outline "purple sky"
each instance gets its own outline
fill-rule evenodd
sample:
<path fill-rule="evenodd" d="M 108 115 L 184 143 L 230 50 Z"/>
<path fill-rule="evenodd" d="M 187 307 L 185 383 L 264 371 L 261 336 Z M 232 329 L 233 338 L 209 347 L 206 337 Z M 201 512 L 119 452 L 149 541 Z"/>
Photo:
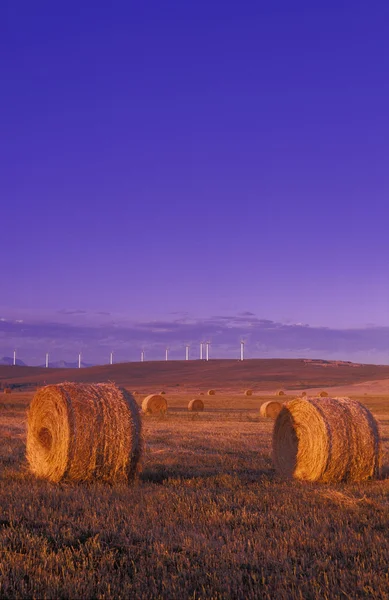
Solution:
<path fill-rule="evenodd" d="M 258 1 L 234 2 L 151 0 L 147 3 L 5 0 L 0 7 L 0 225 L 0 356 L 10 354 L 16 345 L 19 356 L 32 364 L 40 363 L 48 347 L 57 358 L 72 359 L 81 348 L 87 361 L 103 362 L 112 348 L 122 360 L 137 359 L 143 343 L 150 357 L 159 358 L 166 343 L 172 346 L 172 356 L 184 356 L 183 344 L 210 338 L 214 356 L 237 356 L 239 337 L 246 337 L 248 356 L 316 356 L 389 363 L 389 119 L 389 78 L 388 3 Z"/>

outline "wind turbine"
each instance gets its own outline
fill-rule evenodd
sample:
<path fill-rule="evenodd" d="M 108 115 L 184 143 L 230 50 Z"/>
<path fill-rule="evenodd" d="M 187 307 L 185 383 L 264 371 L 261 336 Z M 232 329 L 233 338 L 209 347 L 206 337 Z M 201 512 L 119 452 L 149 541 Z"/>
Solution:
<path fill-rule="evenodd" d="M 145 352 L 142 348 L 141 353 L 141 362 L 144 362 L 145 354 Z"/>
<path fill-rule="evenodd" d="M 113 365 L 113 351 L 111 351 L 110 356 L 110 365 Z"/>
<path fill-rule="evenodd" d="M 78 367 L 80 370 L 81 366 L 81 352 L 79 352 L 78 359 Z"/>
<path fill-rule="evenodd" d="M 165 360 L 168 361 L 168 359 L 169 347 L 166 347 L 165 354 Z"/>
<path fill-rule="evenodd" d="M 240 342 L 240 360 L 243 361 L 244 359 L 244 348 L 245 342 L 246 341 L 242 340 Z"/>
<path fill-rule="evenodd" d="M 46 353 L 45 367 L 48 368 L 49 366 L 49 353 Z"/>
<path fill-rule="evenodd" d="M 200 360 L 203 360 L 203 342 L 200 342 Z"/>
<path fill-rule="evenodd" d="M 189 358 L 189 348 L 190 346 L 188 344 L 185 346 L 186 350 L 186 359 L 188 362 Z"/>
<path fill-rule="evenodd" d="M 13 353 L 13 366 L 16 366 L 16 348 Z"/>
<path fill-rule="evenodd" d="M 206 361 L 210 360 L 209 359 L 209 347 L 210 343 L 208 340 L 206 343 L 205 341 L 206 349 Z"/>

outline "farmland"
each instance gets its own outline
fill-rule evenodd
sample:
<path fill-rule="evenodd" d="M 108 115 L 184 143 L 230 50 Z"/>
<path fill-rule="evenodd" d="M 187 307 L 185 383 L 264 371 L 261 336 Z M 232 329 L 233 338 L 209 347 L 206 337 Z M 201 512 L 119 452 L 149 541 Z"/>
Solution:
<path fill-rule="evenodd" d="M 167 390 L 168 412 L 166 416 L 143 416 L 145 446 L 142 472 L 136 486 L 62 483 L 56 485 L 36 479 L 29 474 L 25 457 L 26 411 L 33 392 L 0 394 L 0 433 L 2 442 L 0 453 L 0 597 L 121 598 L 389 598 L 388 554 L 389 480 L 330 485 L 282 481 L 274 472 L 271 459 L 272 420 L 259 417 L 259 404 L 274 397 L 270 392 L 246 397 L 241 389 L 227 390 L 219 389 L 214 397 L 203 396 L 206 412 L 199 414 L 187 412 L 187 404 L 194 396 L 193 392 Z M 364 393 L 358 397 L 375 415 L 381 427 L 385 470 L 389 462 L 389 397 Z M 143 393 L 135 397 L 141 403 Z"/>

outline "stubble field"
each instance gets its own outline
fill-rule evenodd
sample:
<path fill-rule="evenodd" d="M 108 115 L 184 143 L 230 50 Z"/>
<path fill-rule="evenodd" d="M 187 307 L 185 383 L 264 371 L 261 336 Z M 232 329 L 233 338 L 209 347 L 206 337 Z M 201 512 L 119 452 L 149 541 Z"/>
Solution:
<path fill-rule="evenodd" d="M 231 393 L 204 397 L 206 412 L 198 414 L 188 413 L 187 405 L 193 394 L 167 394 L 169 410 L 165 417 L 142 417 L 145 445 L 142 474 L 136 486 L 93 484 L 53 484 L 38 480 L 29 474 L 25 458 L 26 412 L 32 393 L 16 393 L 0 396 L 0 597 L 9 598 L 213 598 L 389 598 L 389 480 L 352 484 L 318 484 L 283 481 L 276 476 L 271 463 L 271 436 L 273 421 L 259 418 L 259 404 L 275 396 L 247 396 Z M 389 396 L 363 396 L 359 398 L 375 414 L 381 427 L 385 468 L 389 463 Z"/>

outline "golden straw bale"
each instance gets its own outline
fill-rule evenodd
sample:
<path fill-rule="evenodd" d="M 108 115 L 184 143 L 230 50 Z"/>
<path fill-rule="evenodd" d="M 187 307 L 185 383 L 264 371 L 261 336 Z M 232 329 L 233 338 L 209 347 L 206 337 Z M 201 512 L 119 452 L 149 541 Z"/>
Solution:
<path fill-rule="evenodd" d="M 126 390 L 118 388 L 113 383 L 97 384 L 66 383 L 45 386 L 36 392 L 29 407 L 27 429 L 27 458 L 32 472 L 36 475 L 54 482 L 58 482 L 63 479 L 78 481 L 97 479 L 113 482 L 133 480 L 139 470 L 139 463 L 142 451 L 141 421 L 138 407 L 133 397 Z"/>
<path fill-rule="evenodd" d="M 142 405 L 142 411 L 147 414 L 157 414 L 166 413 L 167 409 L 167 402 L 165 398 L 159 394 L 151 394 L 144 398 Z"/>
<path fill-rule="evenodd" d="M 279 402 L 275 401 L 268 401 L 264 403 L 263 403 L 260 408 L 260 416 L 262 417 L 275 419 L 281 410 L 283 405 Z"/>
<path fill-rule="evenodd" d="M 273 432 L 273 462 L 278 473 L 284 477 L 312 481 L 332 482 L 347 481 L 358 481 L 379 477 L 381 468 L 381 445 L 378 425 L 370 411 L 357 401 L 346 398 L 311 398 L 307 399 L 297 398 L 286 403 L 276 420 Z"/>
<path fill-rule="evenodd" d="M 284 396 L 286 395 L 284 391 L 285 390 L 280 389 L 282 390 L 278 390 L 276 393 L 277 396 Z"/>
<path fill-rule="evenodd" d="M 188 409 L 189 411 L 193 411 L 202 412 L 204 409 L 204 403 L 201 399 L 197 398 L 195 398 L 190 401 L 188 405 Z"/>
<path fill-rule="evenodd" d="M 245 390 L 244 394 L 247 396 L 252 396 L 253 392 L 251 389 L 246 389 L 248 390 Z"/>
<path fill-rule="evenodd" d="M 209 396 L 214 395 L 216 394 L 214 393 L 216 393 L 214 389 L 209 389 L 211 390 L 207 390 L 209 391 L 207 392 Z"/>
<path fill-rule="evenodd" d="M 328 393 L 327 392 L 323 390 L 323 392 L 322 390 L 319 394 L 319 397 L 328 397 Z"/>

